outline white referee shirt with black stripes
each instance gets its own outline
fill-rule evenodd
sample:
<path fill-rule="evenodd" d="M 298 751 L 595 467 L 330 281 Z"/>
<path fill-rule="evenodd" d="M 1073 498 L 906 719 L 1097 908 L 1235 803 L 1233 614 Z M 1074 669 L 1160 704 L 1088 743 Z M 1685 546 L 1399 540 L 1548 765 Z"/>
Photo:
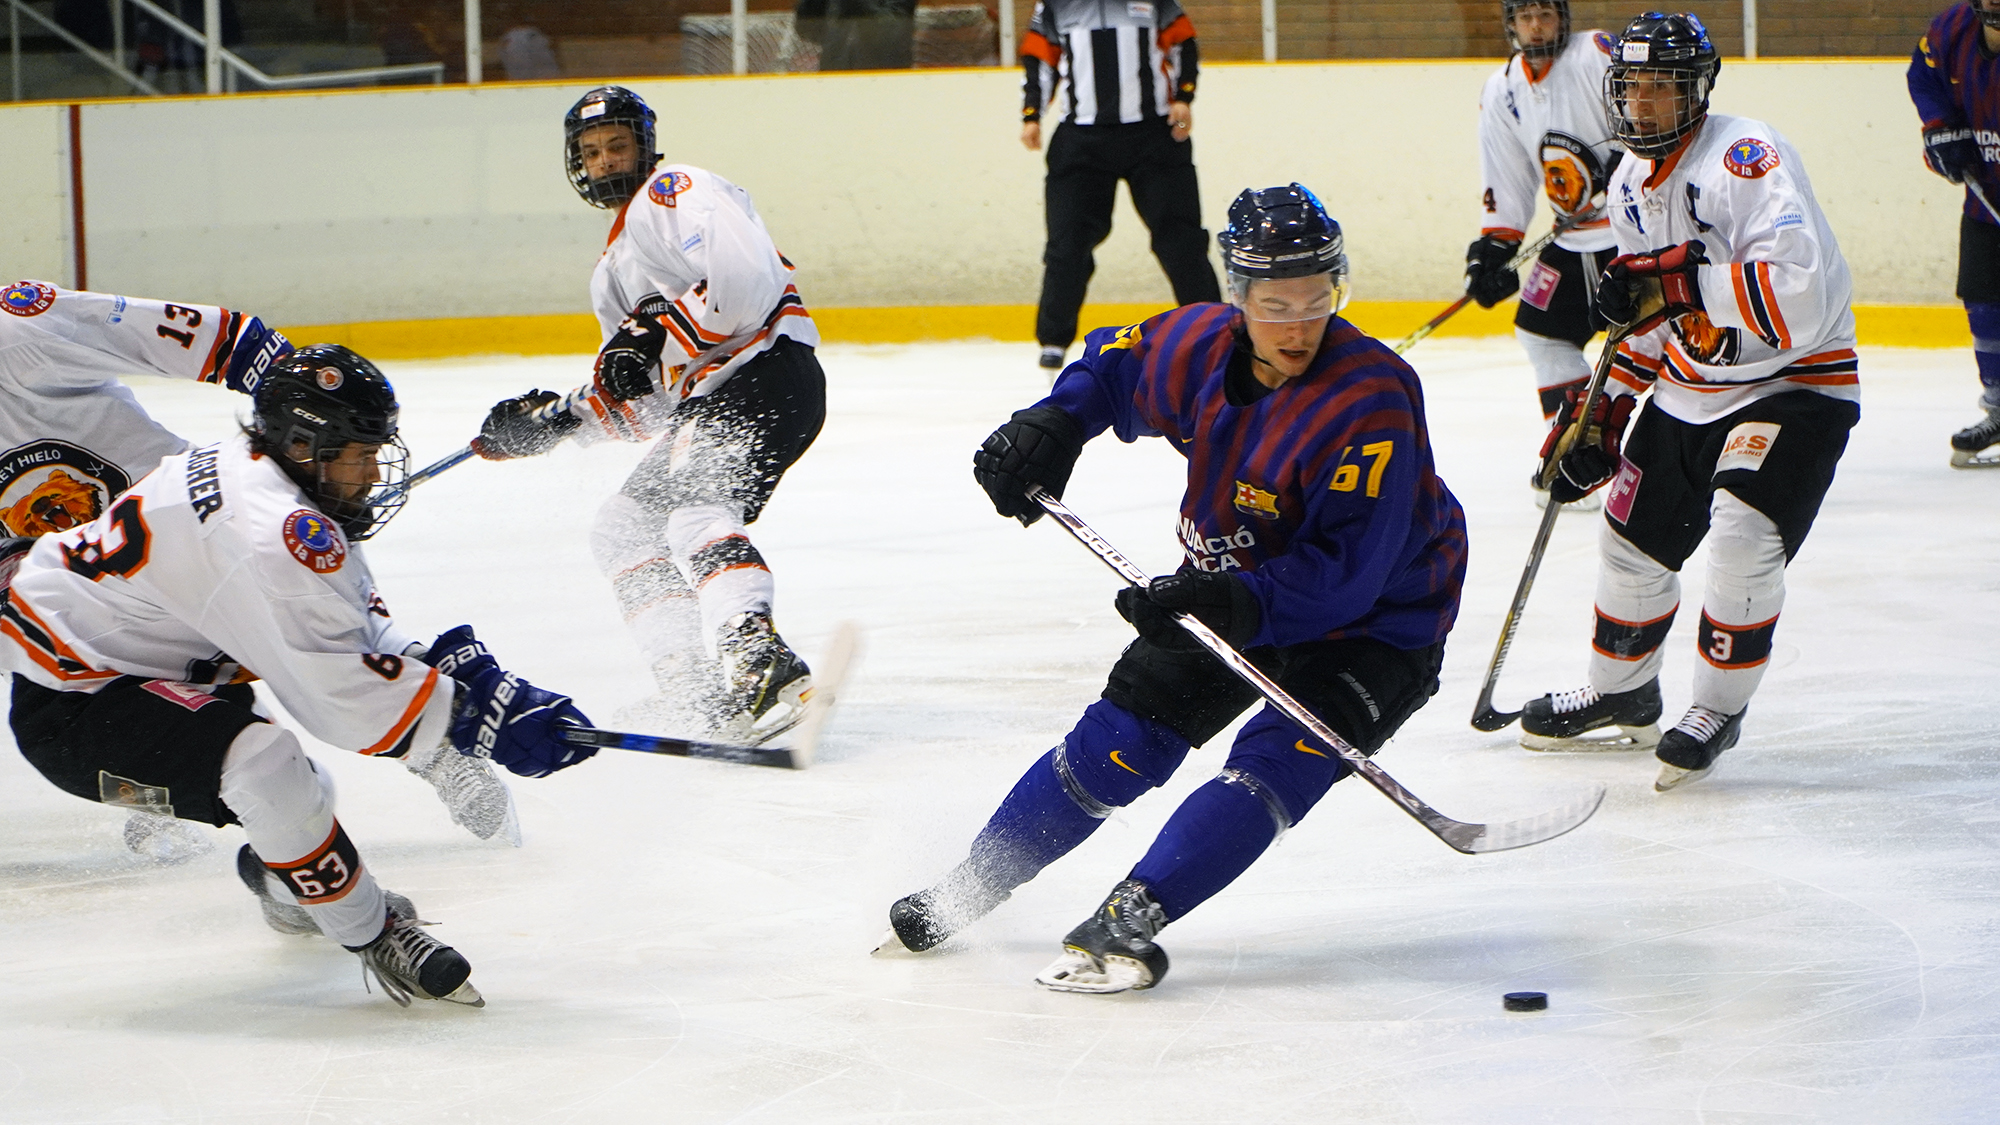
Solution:
<path fill-rule="evenodd" d="M 1078 125 L 1134 123 L 1163 118 L 1171 101 L 1192 102 L 1199 65 L 1193 25 L 1176 0 L 1038 0 L 1021 50 L 1025 70 L 1023 115 L 1025 121 L 1038 121 L 1059 91 L 1067 101 L 1063 122 Z"/>

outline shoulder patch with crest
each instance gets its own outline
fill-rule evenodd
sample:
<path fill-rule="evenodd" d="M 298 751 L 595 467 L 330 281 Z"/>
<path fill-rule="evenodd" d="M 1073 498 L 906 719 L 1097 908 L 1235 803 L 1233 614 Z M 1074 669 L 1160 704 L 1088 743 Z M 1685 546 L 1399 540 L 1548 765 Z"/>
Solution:
<path fill-rule="evenodd" d="M 682 172 L 669 172 L 652 180 L 647 189 L 648 197 L 656 204 L 669 208 L 677 207 L 677 196 L 692 189 L 693 185 L 691 177 Z"/>
<path fill-rule="evenodd" d="M 1730 173 L 1740 178 L 1751 179 L 1760 178 L 1779 165 L 1780 161 L 1776 148 L 1768 142 L 1754 138 L 1743 138 L 1731 144 L 1725 153 L 1723 163 Z"/>
<path fill-rule="evenodd" d="M 341 531 L 321 513 L 308 509 L 298 509 L 283 520 L 282 535 L 288 553 L 303 565 L 318 573 L 332 573 L 340 569 L 348 552 L 348 546 Z"/>
<path fill-rule="evenodd" d="M 56 295 L 53 287 L 37 281 L 23 281 L 0 290 L 0 308 L 13 315 L 24 317 L 36 316 L 45 311 L 52 305 Z"/>

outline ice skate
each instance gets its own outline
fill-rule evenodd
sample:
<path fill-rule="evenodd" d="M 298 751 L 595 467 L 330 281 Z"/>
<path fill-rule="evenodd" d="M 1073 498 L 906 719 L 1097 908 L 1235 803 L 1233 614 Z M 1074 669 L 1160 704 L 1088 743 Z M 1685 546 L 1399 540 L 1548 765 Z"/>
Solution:
<path fill-rule="evenodd" d="M 903 897 L 891 905 L 889 915 L 891 928 L 873 952 L 923 952 L 940 944 L 957 932 L 986 915 L 1011 896 L 1011 891 L 989 885 L 971 871 L 969 864 L 961 864 L 932 887 Z"/>
<path fill-rule="evenodd" d="M 1040 349 L 1038 357 L 1038 366 L 1047 380 L 1052 384 L 1059 375 L 1063 367 L 1066 354 L 1066 348 L 1051 346 L 1045 346 Z"/>
<path fill-rule="evenodd" d="M 1726 716 L 1704 706 L 1696 705 L 1657 743 L 1656 756 L 1663 765 L 1654 785 L 1656 792 L 1664 792 L 1701 779 L 1710 774 L 1719 755 L 1736 744 L 1740 736 L 1742 720 L 1748 709 Z"/>
<path fill-rule="evenodd" d="M 1592 686 L 1548 695 L 1526 702 L 1521 717 L 1521 745 L 1531 750 L 1577 752 L 1639 750 L 1651 748 L 1661 740 L 1658 724 L 1662 706 L 1657 677 L 1638 688 L 1625 692 L 1601 694 Z M 1583 737 L 1594 732 L 1606 732 L 1594 737 Z M 1606 730 L 1616 726 L 1616 735 Z"/>
<path fill-rule="evenodd" d="M 449 812 L 452 820 L 481 840 L 498 838 L 515 847 L 521 846 L 522 840 L 518 818 L 510 789 L 497 774 L 489 761 L 460 753 L 447 745 L 441 744 L 426 753 L 412 752 L 404 762 L 410 771 L 430 783 Z"/>
<path fill-rule="evenodd" d="M 1977 468 L 2000 467 L 2000 451 L 1986 453 L 1993 446 L 2000 445 L 2000 406 L 1992 406 L 1983 420 L 1954 434 L 1949 441 L 1953 450 L 1950 463 L 1953 468 Z"/>
<path fill-rule="evenodd" d="M 258 898 L 264 919 L 273 930 L 286 935 L 317 935 L 322 932 L 307 910 L 290 899 L 284 887 L 249 844 L 244 844 L 237 854 L 237 873 L 248 889 Z M 400 919 L 417 925 L 428 924 L 419 919 L 413 903 L 403 895 L 384 889 L 384 899 L 390 913 Z"/>
<path fill-rule="evenodd" d="M 1166 924 L 1163 908 L 1153 898 L 1145 885 L 1135 880 L 1120 881 L 1097 911 L 1064 938 L 1064 954 L 1038 975 L 1035 982 L 1051 990 L 1102 994 L 1153 988 L 1166 975 L 1169 965 L 1167 954 L 1151 940 Z"/>
<path fill-rule="evenodd" d="M 408 1007 L 413 996 L 483 1008 L 484 999 L 469 981 L 470 965 L 457 951 L 425 933 L 419 923 L 398 917 L 392 910 L 388 915 L 382 933 L 368 945 L 350 949 L 362 960 L 364 985 L 370 975 L 399 1006 Z"/>
<path fill-rule="evenodd" d="M 736 615 L 721 628 L 718 645 L 723 680 L 727 690 L 726 710 L 714 727 L 719 740 L 757 746 L 794 726 L 804 718 L 807 702 L 813 690 L 809 666 L 777 635 L 768 612 L 749 612 Z"/>
<path fill-rule="evenodd" d="M 123 828 L 123 840 L 130 851 L 162 865 L 178 865 L 213 851 L 213 841 L 195 825 L 172 817 L 144 811 L 135 811 L 128 818 Z"/>

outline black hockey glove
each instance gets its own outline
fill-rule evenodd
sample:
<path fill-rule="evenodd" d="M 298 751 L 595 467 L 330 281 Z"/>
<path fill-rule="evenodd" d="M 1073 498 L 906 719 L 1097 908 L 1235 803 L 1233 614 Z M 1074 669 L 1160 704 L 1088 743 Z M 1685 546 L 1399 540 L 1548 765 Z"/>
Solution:
<path fill-rule="evenodd" d="M 468 756 L 486 757 L 523 776 L 542 777 L 594 756 L 596 747 L 572 745 L 557 735 L 562 726 L 590 726 L 588 718 L 566 697 L 538 688 L 510 673 L 503 672 L 469 625 L 460 625 L 438 636 L 424 659 L 454 680 L 458 687 L 448 739 L 453 748 Z"/>
<path fill-rule="evenodd" d="M 1924 159 L 1930 170 L 1954 184 L 1962 184 L 1973 175 L 1982 162 L 1980 151 L 1971 128 L 1933 122 L 1926 124 L 1923 131 Z"/>
<path fill-rule="evenodd" d="M 1028 488 L 1037 484 L 1059 500 L 1085 441 L 1080 427 L 1065 411 L 1053 406 L 1038 406 L 1015 412 L 1009 421 L 994 431 L 973 455 L 974 479 L 988 494 L 1000 515 L 1019 519 L 1025 527 L 1041 517 L 1044 509 L 1025 498 Z"/>
<path fill-rule="evenodd" d="M 516 398 L 504 400 L 493 407 L 482 425 L 480 435 L 470 443 L 475 452 L 484 459 L 499 460 L 541 455 L 571 435 L 581 424 L 580 420 L 559 405 L 561 395 L 536 389 Z"/>
<path fill-rule="evenodd" d="M 1615 257 L 1605 268 L 1595 296 L 1598 312 L 1611 324 L 1627 329 L 1630 335 L 1642 335 L 1669 318 L 1704 310 L 1698 280 L 1698 267 L 1707 264 L 1704 244 L 1698 240 L 1661 248 L 1642 254 L 1628 254 Z"/>
<path fill-rule="evenodd" d="M 1599 394 L 1585 425 L 1577 426 L 1577 415 L 1584 389 L 1581 385 L 1571 387 L 1565 397 L 1565 403 L 1547 437 L 1542 450 L 1542 471 L 1539 479 L 1547 480 L 1551 500 L 1559 504 L 1573 503 L 1607 482 L 1617 471 L 1622 459 L 1622 439 L 1637 401 L 1636 396 Z M 1548 472 L 1553 459 L 1555 473 Z"/>
<path fill-rule="evenodd" d="M 654 372 L 659 365 L 667 333 L 657 317 L 664 314 L 668 304 L 663 297 L 653 294 L 644 299 L 632 311 L 600 351 L 596 360 L 595 377 L 598 386 L 610 397 L 621 402 L 646 396 L 655 392 Z"/>
<path fill-rule="evenodd" d="M 1180 652 L 1202 651 L 1202 645 L 1179 624 L 1177 614 L 1190 611 L 1232 646 L 1241 649 L 1255 636 L 1261 624 L 1261 610 L 1248 585 L 1231 575 L 1185 568 L 1170 575 L 1154 578 L 1146 588 L 1132 586 L 1119 590 L 1114 601 L 1118 611 L 1144 639 L 1162 649 Z"/>
<path fill-rule="evenodd" d="M 1520 247 L 1520 239 L 1506 239 L 1494 234 L 1485 234 L 1471 244 L 1466 253 L 1465 290 L 1482 308 L 1491 308 L 1518 292 L 1520 284 L 1518 270 L 1508 265 Z"/>

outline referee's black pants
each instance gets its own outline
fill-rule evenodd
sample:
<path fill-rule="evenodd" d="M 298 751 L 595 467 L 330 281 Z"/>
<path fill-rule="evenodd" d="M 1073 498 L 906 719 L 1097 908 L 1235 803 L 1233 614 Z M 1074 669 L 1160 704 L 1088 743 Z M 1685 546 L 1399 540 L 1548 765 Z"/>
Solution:
<path fill-rule="evenodd" d="M 1036 333 L 1040 345 L 1067 347 L 1076 339 L 1078 317 L 1094 267 L 1093 249 L 1110 236 L 1117 181 L 1127 181 L 1135 207 L 1151 233 L 1151 248 L 1169 279 L 1177 304 L 1220 301 L 1221 295 L 1208 255 L 1209 234 L 1201 225 L 1197 177 L 1190 142 L 1174 142 L 1166 118 L 1130 124 L 1080 126 L 1059 123 L 1048 146 L 1045 191 L 1047 239 Z"/>

